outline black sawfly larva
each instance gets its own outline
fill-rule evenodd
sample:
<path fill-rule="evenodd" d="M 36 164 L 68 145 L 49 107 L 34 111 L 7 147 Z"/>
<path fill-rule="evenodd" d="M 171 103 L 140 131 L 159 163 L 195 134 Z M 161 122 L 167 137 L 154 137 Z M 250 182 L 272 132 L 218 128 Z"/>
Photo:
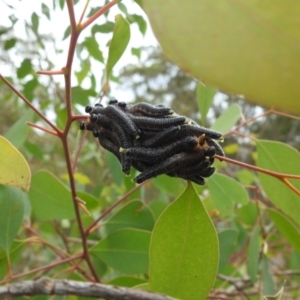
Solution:
<path fill-rule="evenodd" d="M 182 152 L 174 155 L 170 157 L 161 163 L 150 167 L 137 176 L 134 180 L 135 182 L 140 183 L 141 183 L 146 180 L 157 176 L 167 172 L 172 172 L 180 168 L 184 168 L 188 165 L 190 165 L 198 162 L 204 159 L 204 154 L 200 151 L 196 152 Z"/>
<path fill-rule="evenodd" d="M 115 120 L 119 125 L 123 127 L 125 131 L 134 136 L 136 137 L 134 138 L 139 138 L 140 132 L 139 128 L 136 125 L 131 119 L 129 116 L 116 106 L 110 105 L 112 106 L 107 106 L 104 110 L 103 114 Z"/>
<path fill-rule="evenodd" d="M 138 128 L 143 129 L 152 130 L 156 130 L 160 131 L 170 126 L 183 125 L 187 120 L 187 118 L 182 116 L 178 117 L 168 118 L 153 118 L 149 117 L 133 116 L 132 114 L 131 118 Z"/>
<path fill-rule="evenodd" d="M 198 143 L 197 138 L 193 137 L 188 136 L 188 137 L 182 139 L 174 142 L 166 146 L 162 147 L 151 148 L 139 147 L 134 147 L 126 149 L 120 148 L 120 152 L 124 153 L 128 156 L 135 160 L 145 162 L 153 165 L 158 163 L 175 154 L 185 151 L 189 151 L 196 147 Z"/>
<path fill-rule="evenodd" d="M 141 102 L 143 103 L 140 103 L 136 104 L 129 108 L 129 112 L 133 114 L 140 113 L 146 116 L 150 116 L 154 117 L 172 114 L 174 112 L 170 108 L 162 106 L 154 106 L 150 104 Z"/>

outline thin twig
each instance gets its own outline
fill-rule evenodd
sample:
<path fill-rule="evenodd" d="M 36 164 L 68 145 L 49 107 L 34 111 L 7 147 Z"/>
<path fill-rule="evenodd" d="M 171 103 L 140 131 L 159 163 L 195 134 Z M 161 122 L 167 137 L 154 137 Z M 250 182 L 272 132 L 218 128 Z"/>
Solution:
<path fill-rule="evenodd" d="M 107 11 L 113 6 L 121 1 L 122 0 L 114 0 L 108 3 L 100 9 L 93 15 L 87 20 L 84 23 L 80 24 L 80 30 L 82 30 L 86 28 L 88 26 Z"/>
<path fill-rule="evenodd" d="M 30 126 L 38 129 L 45 132 L 53 135 L 58 136 L 57 132 L 52 130 L 48 129 L 36 124 L 29 121 L 27 121 L 26 124 Z"/>
<path fill-rule="evenodd" d="M 35 281 L 26 281 L 0 287 L 0 298 L 2 299 L 6 297 L 30 296 L 43 295 L 74 295 L 84 297 L 89 297 L 100 298 L 110 300 L 171 300 L 172 298 L 158 294 L 151 293 L 147 291 L 144 291 L 121 287 L 117 287 L 96 283 L 67 280 L 55 280 L 47 278 L 43 278 Z"/>
<path fill-rule="evenodd" d="M 85 230 L 85 234 L 88 235 L 93 229 L 100 220 L 101 220 L 108 214 L 117 206 L 129 196 L 143 185 L 147 182 L 149 181 L 147 180 L 140 184 L 139 184 L 133 188 L 124 195 L 110 206 Z"/>
<path fill-rule="evenodd" d="M 84 8 L 79 19 L 78 24 L 81 24 L 82 20 L 84 16 L 89 3 L 89 0 L 87 0 Z"/>
<path fill-rule="evenodd" d="M 40 271 L 50 269 L 54 267 L 62 264 L 67 263 L 70 261 L 82 258 L 82 255 L 80 254 L 69 258 L 58 260 L 60 261 L 53 262 L 47 265 L 42 266 L 23 273 L 20 273 L 16 275 L 10 277 L 11 280 L 26 276 Z M 0 284 L 2 284 L 6 282 L 6 280 L 2 280 L 1 282 L 0 280 Z M 0 295 L 0 300 L 1 298 L 1 293 Z"/>
<path fill-rule="evenodd" d="M 39 70 L 35 73 L 42 75 L 50 75 L 48 76 L 57 75 L 62 75 L 64 74 L 64 70 L 54 70 L 50 71 L 48 70 Z"/>
<path fill-rule="evenodd" d="M 30 101 L 13 86 L 9 81 L 0 74 L 0 77 L 10 89 L 24 101 L 35 113 L 51 127 L 58 133 L 61 132 L 57 127 L 42 114 L 39 110 L 34 107 Z"/>
<path fill-rule="evenodd" d="M 300 179 L 300 175 L 296 175 L 290 174 L 281 173 L 265 169 L 252 165 L 235 160 L 231 159 L 230 158 L 218 155 L 215 155 L 214 157 L 222 161 L 224 161 L 241 166 L 249 169 L 263 173 L 277 178 L 279 179 L 283 178 Z"/>

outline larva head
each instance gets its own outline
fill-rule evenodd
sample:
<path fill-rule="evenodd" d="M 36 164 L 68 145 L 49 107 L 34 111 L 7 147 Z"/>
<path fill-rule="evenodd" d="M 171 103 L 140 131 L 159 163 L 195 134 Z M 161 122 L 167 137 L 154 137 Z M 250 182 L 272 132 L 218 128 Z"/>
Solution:
<path fill-rule="evenodd" d="M 93 109 L 93 107 L 88 105 L 88 106 L 85 107 L 85 111 L 86 113 L 90 113 Z"/>
<path fill-rule="evenodd" d="M 95 114 L 93 114 L 90 116 L 90 120 L 92 123 L 96 123 L 98 119 L 98 116 Z"/>
<path fill-rule="evenodd" d="M 122 101 L 123 102 L 118 102 L 118 106 L 122 108 L 125 108 L 127 104 L 126 103 Z"/>
<path fill-rule="evenodd" d="M 100 135 L 98 130 L 97 129 L 93 129 L 93 131 L 92 132 L 94 137 L 96 138 L 100 137 L 98 136 Z"/>
<path fill-rule="evenodd" d="M 118 102 L 118 100 L 116 99 L 113 99 L 109 100 L 108 104 L 111 105 L 119 103 Z"/>
<path fill-rule="evenodd" d="M 86 128 L 85 123 L 82 121 L 81 120 L 79 127 L 80 130 L 85 130 Z"/>

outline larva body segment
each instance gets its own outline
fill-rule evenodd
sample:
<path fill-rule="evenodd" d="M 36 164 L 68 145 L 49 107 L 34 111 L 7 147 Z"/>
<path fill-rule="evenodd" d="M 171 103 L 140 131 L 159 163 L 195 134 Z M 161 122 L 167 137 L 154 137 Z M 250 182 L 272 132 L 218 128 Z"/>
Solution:
<path fill-rule="evenodd" d="M 188 136 L 188 137 L 172 143 L 166 146 L 162 147 L 153 148 L 137 147 L 129 148 L 123 150 L 127 156 L 131 157 L 132 159 L 151 164 L 156 164 L 177 153 L 185 151 L 189 151 L 195 147 L 199 142 L 193 137 Z"/>
<path fill-rule="evenodd" d="M 146 103 L 138 103 L 129 108 L 129 112 L 133 114 L 139 113 L 146 116 L 157 117 L 172 114 L 173 112 L 170 108 L 162 106 L 154 106 L 150 104 Z"/>
<path fill-rule="evenodd" d="M 167 144 L 176 134 L 177 132 L 180 128 L 180 126 L 171 126 L 158 133 L 152 137 L 147 139 L 146 140 L 142 142 L 143 147 L 152 147 L 163 144 Z"/>
<path fill-rule="evenodd" d="M 104 115 L 97 115 L 96 125 L 106 128 L 108 130 L 113 130 L 116 134 L 119 140 L 121 146 L 126 148 L 127 147 L 131 147 L 132 143 L 131 142 L 131 138 L 115 120 L 111 119 Z M 93 114 L 91 117 L 92 118 Z"/>
<path fill-rule="evenodd" d="M 202 152 L 181 152 L 170 157 L 161 163 L 148 168 L 136 177 L 135 180 L 138 184 L 150 178 L 155 177 L 164 173 L 170 172 L 171 173 L 176 170 L 180 168 L 184 168 L 188 165 L 195 163 L 204 159 L 204 156 Z"/>
<path fill-rule="evenodd" d="M 138 138 L 140 134 L 140 130 L 127 114 L 121 110 L 121 109 L 116 106 L 112 105 L 108 106 L 104 109 L 104 114 L 110 118 L 115 120 L 119 125 L 123 127 L 125 131 L 137 138 Z"/>
<path fill-rule="evenodd" d="M 179 132 L 177 133 L 177 137 L 185 136 L 190 135 L 200 136 L 203 134 L 205 134 L 205 136 L 211 139 L 218 139 L 222 138 L 222 134 L 218 132 L 199 126 L 200 125 L 184 124 L 186 125 L 182 125 Z"/>
<path fill-rule="evenodd" d="M 101 129 L 99 131 L 99 137 L 101 138 L 105 138 L 107 139 L 119 148 L 120 146 L 120 142 L 119 137 L 116 133 L 116 132 L 103 127 L 101 127 Z"/>
<path fill-rule="evenodd" d="M 109 140 L 106 138 L 102 136 L 101 135 L 98 139 L 101 146 L 105 149 L 113 153 L 118 159 L 121 163 L 121 153 L 119 153 L 119 151 L 118 146 L 117 146 Z"/>
<path fill-rule="evenodd" d="M 131 159 L 123 154 L 119 152 L 119 147 L 112 142 L 107 138 L 100 134 L 99 138 L 98 139 L 101 146 L 115 155 L 118 159 L 121 165 L 122 170 L 127 176 L 130 172 L 131 162 Z"/>
<path fill-rule="evenodd" d="M 215 172 L 215 168 L 213 167 L 211 167 L 211 163 L 206 161 L 201 161 L 193 165 L 188 166 L 183 169 L 179 169 L 172 173 L 172 174 L 177 176 L 183 178 L 183 176 L 194 176 L 209 177 Z"/>
<path fill-rule="evenodd" d="M 140 172 L 142 172 L 146 170 L 146 169 L 150 166 L 142 162 L 136 160 L 132 160 L 132 166 L 137 170 Z"/>
<path fill-rule="evenodd" d="M 209 139 L 206 139 L 207 144 L 210 146 L 214 146 L 215 150 L 215 154 L 222 156 L 225 156 L 225 154 L 223 150 L 219 144 L 219 143 L 214 140 L 207 138 Z"/>
<path fill-rule="evenodd" d="M 168 173 L 166 174 L 173 177 L 178 177 L 183 179 L 186 180 L 191 181 L 199 185 L 204 185 L 205 183 L 205 179 L 200 176 L 185 174 L 175 175 Z"/>
<path fill-rule="evenodd" d="M 138 128 L 143 129 L 147 129 L 160 131 L 166 128 L 167 127 L 173 126 L 182 125 L 186 122 L 186 117 L 182 117 L 166 118 L 155 118 L 136 116 L 131 116 L 132 121 L 135 123 Z"/>
<path fill-rule="evenodd" d="M 94 106 L 90 112 L 90 114 L 97 114 L 95 115 L 103 114 L 103 113 L 105 109 L 104 107 L 100 106 L 95 106 L 95 108 Z"/>

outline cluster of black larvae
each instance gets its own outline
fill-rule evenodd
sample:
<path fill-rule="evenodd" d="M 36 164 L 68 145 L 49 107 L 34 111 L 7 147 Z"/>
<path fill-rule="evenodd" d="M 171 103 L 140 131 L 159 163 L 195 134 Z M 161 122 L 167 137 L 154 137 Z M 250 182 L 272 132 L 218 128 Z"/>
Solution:
<path fill-rule="evenodd" d="M 129 107 L 125 102 L 119 102 L 116 100 L 110 100 L 108 107 L 103 107 L 100 103 L 93 106 L 86 106 L 85 111 L 90 114 L 89 122 L 81 122 L 80 129 L 85 130 L 92 131 L 93 135 L 98 139 L 102 147 L 113 153 L 117 157 L 121 164 L 123 172 L 128 176 L 131 166 L 141 172 L 133 181 L 140 183 L 150 178 L 163 174 L 184 179 L 189 180 L 201 185 L 205 183 L 203 177 L 209 177 L 214 173 L 215 169 L 212 165 L 214 161 L 214 154 L 224 156 L 223 150 L 215 140 L 222 140 L 222 134 L 205 128 L 200 126 L 192 120 L 176 114 L 169 108 L 162 105 L 155 106 L 145 103 L 139 103 Z"/>

